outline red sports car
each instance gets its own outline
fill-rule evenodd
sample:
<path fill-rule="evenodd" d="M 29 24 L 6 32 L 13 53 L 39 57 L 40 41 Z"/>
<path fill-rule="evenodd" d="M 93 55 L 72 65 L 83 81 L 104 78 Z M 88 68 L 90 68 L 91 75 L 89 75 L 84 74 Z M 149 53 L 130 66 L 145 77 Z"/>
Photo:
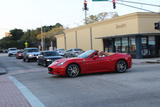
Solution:
<path fill-rule="evenodd" d="M 89 50 L 81 54 L 78 57 L 74 58 L 66 58 L 57 60 L 50 65 L 48 66 L 49 74 L 61 75 L 64 76 L 75 77 L 79 75 L 80 74 L 84 74 L 100 72 L 115 72 L 115 71 L 120 73 L 124 72 L 128 69 L 131 68 L 132 64 L 132 58 L 129 54 L 115 53 L 103 53 L 103 55 L 99 55 L 97 50 Z"/>

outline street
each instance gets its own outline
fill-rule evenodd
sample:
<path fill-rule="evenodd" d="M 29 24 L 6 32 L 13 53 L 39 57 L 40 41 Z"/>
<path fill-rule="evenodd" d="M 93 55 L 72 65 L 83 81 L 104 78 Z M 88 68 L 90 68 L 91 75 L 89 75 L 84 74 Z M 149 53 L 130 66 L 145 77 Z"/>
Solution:
<path fill-rule="evenodd" d="M 103 73 L 82 75 L 75 78 L 71 78 L 59 76 L 53 76 L 48 74 L 47 67 L 38 66 L 36 62 L 29 62 L 31 63 L 24 62 L 20 59 L 16 59 L 15 57 L 8 57 L 7 54 L 0 54 L 0 68 L 5 69 L 8 73 L 4 75 L 0 75 L 0 107 L 15 107 L 18 105 L 18 107 L 29 107 L 33 106 L 28 100 L 24 94 L 20 94 L 21 92 L 17 86 L 15 87 L 14 81 L 9 77 L 14 78 L 25 86 L 38 100 L 43 105 L 47 107 L 159 107 L 160 103 L 160 64 L 139 64 L 135 65 L 125 73 Z M 7 96 L 2 91 L 6 88 L 2 86 L 9 82 L 13 85 L 13 88 L 18 91 L 20 97 L 18 101 L 12 100 L 2 101 L 3 97 L 10 98 L 16 98 L 15 94 L 12 90 L 10 87 L 10 92 Z M 16 104 L 12 104 L 14 103 L 11 101 L 15 101 Z M 19 101 L 24 100 L 21 102 Z"/>

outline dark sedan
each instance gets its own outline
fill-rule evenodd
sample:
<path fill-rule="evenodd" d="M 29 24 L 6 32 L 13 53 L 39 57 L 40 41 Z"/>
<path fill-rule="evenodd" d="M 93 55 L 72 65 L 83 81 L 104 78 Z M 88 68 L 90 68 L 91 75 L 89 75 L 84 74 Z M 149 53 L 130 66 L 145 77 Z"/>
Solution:
<path fill-rule="evenodd" d="M 39 53 L 41 54 L 37 56 L 39 57 L 38 58 L 37 61 L 38 65 L 42 65 L 46 67 L 52 63 L 54 61 L 58 59 L 64 58 L 63 57 L 59 55 L 56 51 L 43 51 Z"/>

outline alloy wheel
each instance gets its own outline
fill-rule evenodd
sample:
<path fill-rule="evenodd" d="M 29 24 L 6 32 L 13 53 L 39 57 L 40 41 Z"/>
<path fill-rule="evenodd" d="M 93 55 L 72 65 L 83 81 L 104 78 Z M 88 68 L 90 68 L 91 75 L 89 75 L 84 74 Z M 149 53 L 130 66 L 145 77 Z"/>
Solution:
<path fill-rule="evenodd" d="M 79 75 L 80 69 L 78 65 L 76 64 L 70 64 L 67 68 L 67 73 L 69 77 L 77 77 Z"/>
<path fill-rule="evenodd" d="M 122 73 L 126 71 L 127 69 L 127 65 L 125 61 L 123 60 L 119 60 L 117 63 L 116 69 L 117 67 L 117 72 Z"/>

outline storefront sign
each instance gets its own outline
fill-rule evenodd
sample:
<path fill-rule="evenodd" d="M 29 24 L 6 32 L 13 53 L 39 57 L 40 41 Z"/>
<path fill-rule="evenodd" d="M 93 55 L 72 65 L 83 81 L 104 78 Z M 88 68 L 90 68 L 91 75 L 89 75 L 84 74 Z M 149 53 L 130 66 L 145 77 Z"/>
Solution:
<path fill-rule="evenodd" d="M 126 27 L 126 24 L 118 24 L 117 26 L 116 24 L 116 29 Z"/>

